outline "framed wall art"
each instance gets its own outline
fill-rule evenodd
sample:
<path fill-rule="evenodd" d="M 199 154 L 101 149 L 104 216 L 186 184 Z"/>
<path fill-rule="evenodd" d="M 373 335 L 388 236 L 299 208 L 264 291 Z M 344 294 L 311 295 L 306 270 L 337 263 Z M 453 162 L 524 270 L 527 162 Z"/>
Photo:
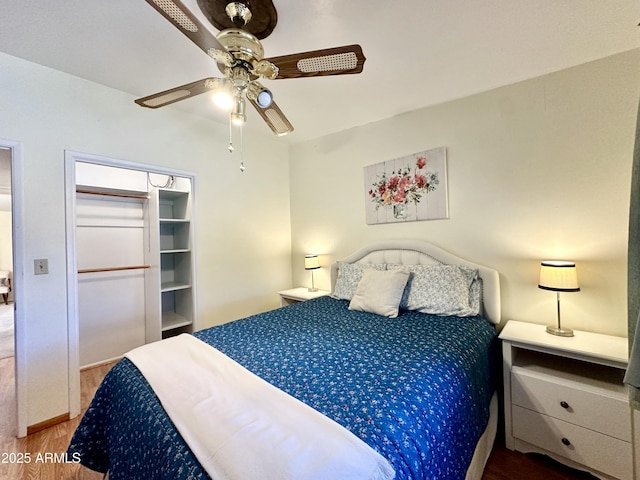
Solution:
<path fill-rule="evenodd" d="M 446 172 L 446 147 L 440 147 L 364 167 L 365 199 L 366 205 L 365 210 L 367 224 L 374 224 L 442 219 L 448 218 L 448 198 Z"/>

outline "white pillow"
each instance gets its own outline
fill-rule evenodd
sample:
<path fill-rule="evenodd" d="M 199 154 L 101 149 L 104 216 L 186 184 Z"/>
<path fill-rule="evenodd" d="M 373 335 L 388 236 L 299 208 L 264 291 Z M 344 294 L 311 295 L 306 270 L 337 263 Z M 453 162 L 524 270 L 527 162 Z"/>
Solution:
<path fill-rule="evenodd" d="M 425 313 L 438 315 L 473 316 L 479 314 L 479 284 L 473 281 L 477 279 L 477 270 L 466 267 L 451 265 L 388 265 L 389 270 L 400 269 L 409 269 L 411 273 L 409 281 L 401 302 L 400 307 L 409 310 L 415 310 Z"/>
<path fill-rule="evenodd" d="M 351 300 L 355 293 L 357 286 L 361 279 L 365 269 L 371 269 L 381 271 L 386 270 L 386 264 L 368 264 L 346 263 L 337 261 L 338 273 L 334 290 L 331 296 L 338 299 Z"/>
<path fill-rule="evenodd" d="M 357 286 L 356 291 L 349 305 L 349 309 L 368 312 L 392 318 L 397 317 L 400 303 L 406 285 L 409 277 L 409 270 L 401 270 L 381 271 L 370 269 L 365 269 L 361 279 Z"/>

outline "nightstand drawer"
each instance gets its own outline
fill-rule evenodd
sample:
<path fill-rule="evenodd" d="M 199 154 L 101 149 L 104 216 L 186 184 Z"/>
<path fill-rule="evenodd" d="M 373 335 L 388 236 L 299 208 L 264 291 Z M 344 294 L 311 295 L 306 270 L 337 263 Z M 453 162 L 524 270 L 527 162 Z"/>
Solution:
<path fill-rule="evenodd" d="M 609 391 L 605 389 L 569 381 L 567 379 L 513 366 L 511 380 L 512 400 L 513 404 L 580 426 L 626 441 L 631 443 L 631 423 L 629 406 L 626 396 L 617 391 Z"/>
<path fill-rule="evenodd" d="M 516 438 L 543 449 L 622 480 L 632 480 L 632 448 L 631 443 L 627 442 L 541 414 L 513 405 L 513 433 Z"/>

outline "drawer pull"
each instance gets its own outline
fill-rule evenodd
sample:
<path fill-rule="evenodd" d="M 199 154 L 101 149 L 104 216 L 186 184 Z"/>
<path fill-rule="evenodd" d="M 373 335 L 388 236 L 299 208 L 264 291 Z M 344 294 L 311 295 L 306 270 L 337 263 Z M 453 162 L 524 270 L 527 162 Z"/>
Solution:
<path fill-rule="evenodd" d="M 570 446 L 571 444 L 571 442 L 565 437 L 564 436 L 561 440 L 562 443 L 566 446 Z"/>
<path fill-rule="evenodd" d="M 565 401 L 561 401 L 560 403 L 561 407 L 565 409 L 569 409 L 570 408 L 569 404 Z"/>

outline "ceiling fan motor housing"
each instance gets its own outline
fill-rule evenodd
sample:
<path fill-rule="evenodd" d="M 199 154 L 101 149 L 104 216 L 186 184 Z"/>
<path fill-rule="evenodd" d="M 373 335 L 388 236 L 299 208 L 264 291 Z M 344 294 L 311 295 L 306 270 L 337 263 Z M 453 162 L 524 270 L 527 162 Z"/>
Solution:
<path fill-rule="evenodd" d="M 231 77 L 233 82 L 234 71 L 241 69 L 245 71 L 250 83 L 262 77 L 273 79 L 278 75 L 278 68 L 270 62 L 263 59 L 264 51 L 262 44 L 254 35 L 241 29 L 230 28 L 222 31 L 215 37 L 218 41 L 233 58 L 233 62 L 229 63 L 224 63 L 218 62 L 218 66 L 221 72 L 227 77 Z M 236 87 L 245 88 L 241 84 Z"/>
<path fill-rule="evenodd" d="M 234 28 L 232 29 L 226 29 L 220 32 L 216 37 L 220 44 L 238 61 L 245 62 L 251 66 L 251 70 L 264 56 L 264 50 L 259 40 L 253 35 L 243 30 Z M 226 69 L 222 69 L 222 73 L 226 73 Z"/>

